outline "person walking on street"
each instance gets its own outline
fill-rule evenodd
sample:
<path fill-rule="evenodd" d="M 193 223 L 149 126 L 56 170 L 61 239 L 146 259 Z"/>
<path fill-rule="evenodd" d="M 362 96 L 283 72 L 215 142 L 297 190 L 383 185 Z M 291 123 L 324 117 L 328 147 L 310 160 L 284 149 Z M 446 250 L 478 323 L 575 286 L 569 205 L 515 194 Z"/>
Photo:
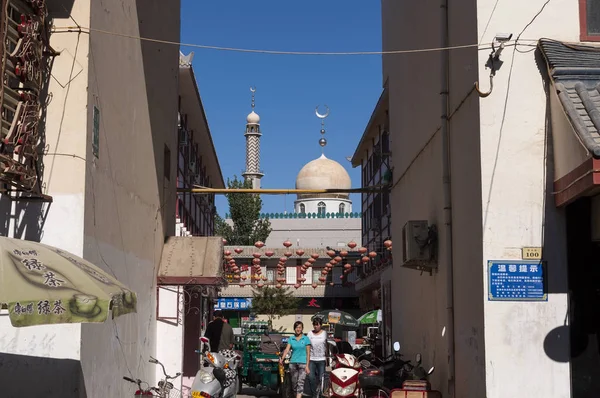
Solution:
<path fill-rule="evenodd" d="M 308 393 L 311 397 L 316 398 L 320 397 L 321 386 L 321 382 L 325 372 L 326 367 L 327 349 L 327 332 L 322 329 L 322 320 L 316 317 L 313 321 L 313 330 L 308 333 L 307 336 L 311 342 L 310 359 L 310 368 L 308 388 Z"/>
<path fill-rule="evenodd" d="M 304 388 L 305 377 L 310 373 L 310 363 L 311 359 L 310 354 L 311 342 L 308 337 L 303 334 L 303 323 L 300 321 L 296 321 L 293 326 L 295 335 L 288 340 L 288 343 L 279 361 L 281 364 L 291 349 L 292 353 L 289 366 L 293 390 L 296 395 L 296 398 L 301 398 Z"/>
<path fill-rule="evenodd" d="M 209 323 L 206 329 L 204 336 L 209 339 L 211 351 L 216 352 L 223 350 L 229 350 L 233 348 L 234 336 L 233 328 L 228 323 L 224 321 L 222 311 L 217 309 L 214 313 L 214 320 Z"/>

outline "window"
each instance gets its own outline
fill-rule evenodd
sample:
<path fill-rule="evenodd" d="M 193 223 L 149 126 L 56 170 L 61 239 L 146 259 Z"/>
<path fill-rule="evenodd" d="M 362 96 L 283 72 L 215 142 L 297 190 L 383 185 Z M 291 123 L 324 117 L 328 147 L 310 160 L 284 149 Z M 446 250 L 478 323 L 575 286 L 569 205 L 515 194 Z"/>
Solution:
<path fill-rule="evenodd" d="M 286 284 L 296 284 L 297 280 L 297 267 L 293 266 L 289 266 L 287 267 L 286 268 Z"/>
<path fill-rule="evenodd" d="M 170 181 L 171 171 L 171 152 L 168 146 L 166 144 L 164 147 L 164 166 L 163 164 L 164 172 L 164 177 L 169 181 Z"/>
<path fill-rule="evenodd" d="M 600 0 L 579 0 L 580 31 L 580 40 L 585 41 L 600 41 Z"/>
<path fill-rule="evenodd" d="M 95 105 L 93 108 L 93 120 L 92 143 L 92 150 L 93 154 L 97 159 L 99 156 L 99 139 L 100 117 L 100 111 Z"/>
<path fill-rule="evenodd" d="M 320 217 L 324 217 L 326 213 L 326 204 L 323 202 L 319 202 L 317 206 L 318 206 L 318 214 Z"/>
<path fill-rule="evenodd" d="M 306 211 L 305 205 L 302 203 L 300 203 L 299 208 L 299 212 L 302 214 L 304 214 Z"/>
<path fill-rule="evenodd" d="M 345 204 L 343 203 L 342 202 L 339 206 L 339 212 L 340 214 L 344 214 L 345 212 Z"/>

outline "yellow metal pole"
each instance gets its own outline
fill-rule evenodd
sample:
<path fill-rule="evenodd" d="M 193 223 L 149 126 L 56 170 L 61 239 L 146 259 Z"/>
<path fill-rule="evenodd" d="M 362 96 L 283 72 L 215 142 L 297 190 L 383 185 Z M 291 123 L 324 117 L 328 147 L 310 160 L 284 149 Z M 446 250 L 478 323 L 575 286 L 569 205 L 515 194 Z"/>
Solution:
<path fill-rule="evenodd" d="M 178 188 L 176 192 L 181 193 L 208 194 L 226 194 L 235 193 L 258 194 L 274 195 L 291 194 L 328 194 L 351 193 L 358 193 L 380 191 L 384 190 L 388 186 L 380 185 L 380 186 L 346 189 L 256 189 L 246 188 L 230 189 L 208 188 Z"/>

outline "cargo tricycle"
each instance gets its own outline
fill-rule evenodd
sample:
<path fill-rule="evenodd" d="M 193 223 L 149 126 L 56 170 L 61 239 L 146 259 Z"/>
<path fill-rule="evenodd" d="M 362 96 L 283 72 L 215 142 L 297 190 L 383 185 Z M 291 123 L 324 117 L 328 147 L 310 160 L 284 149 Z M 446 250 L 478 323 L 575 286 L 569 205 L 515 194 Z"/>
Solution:
<path fill-rule="evenodd" d="M 279 361 L 287 344 L 288 338 L 294 335 L 291 333 L 271 333 L 267 331 L 261 332 L 248 332 L 243 337 L 243 360 L 240 372 L 240 377 L 242 382 L 250 387 L 278 392 L 281 398 L 290 398 L 294 396 L 291 385 L 291 380 L 289 372 L 289 358 L 285 358 L 282 365 Z"/>

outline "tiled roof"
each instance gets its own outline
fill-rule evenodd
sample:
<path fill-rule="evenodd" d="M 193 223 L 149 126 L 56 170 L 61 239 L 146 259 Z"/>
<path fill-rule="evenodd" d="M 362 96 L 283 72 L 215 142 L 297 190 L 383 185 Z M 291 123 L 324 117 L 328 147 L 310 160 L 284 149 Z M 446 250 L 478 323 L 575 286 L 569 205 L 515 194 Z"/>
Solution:
<path fill-rule="evenodd" d="M 600 158 L 600 46 L 564 43 L 547 39 L 541 39 L 538 45 L 546 61 L 549 73 L 561 103 L 570 122 L 581 141 L 594 157 Z"/>

